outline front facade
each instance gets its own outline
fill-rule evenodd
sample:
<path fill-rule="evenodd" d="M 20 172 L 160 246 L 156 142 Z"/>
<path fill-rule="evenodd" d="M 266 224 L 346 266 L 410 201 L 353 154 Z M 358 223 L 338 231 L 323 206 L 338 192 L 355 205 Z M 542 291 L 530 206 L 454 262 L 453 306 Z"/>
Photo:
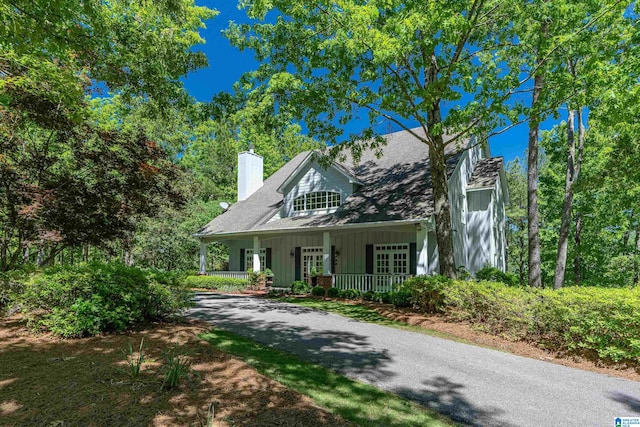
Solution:
<path fill-rule="evenodd" d="M 239 154 L 239 201 L 197 233 L 201 243 L 201 273 L 206 274 L 206 244 L 216 240 L 229 247 L 229 269 L 239 276 L 250 269 L 258 271 L 268 268 L 274 273 L 274 287 L 288 287 L 293 280 L 306 280 L 315 275 L 330 277 L 335 287 L 365 290 L 388 290 L 412 275 L 437 274 L 439 270 L 433 211 L 433 197 L 430 181 L 428 148 L 405 131 L 386 135 L 387 143 L 380 158 L 372 152 L 366 151 L 357 165 L 349 159 L 323 168 L 316 160 L 315 153 L 301 153 L 262 183 L 262 158 L 251 151 Z M 474 272 L 487 264 L 505 270 L 506 262 L 504 203 L 508 196 L 501 158 L 491 158 L 487 147 L 479 146 L 472 137 L 461 148 L 452 144 L 448 147 L 449 187 L 456 264 Z"/>

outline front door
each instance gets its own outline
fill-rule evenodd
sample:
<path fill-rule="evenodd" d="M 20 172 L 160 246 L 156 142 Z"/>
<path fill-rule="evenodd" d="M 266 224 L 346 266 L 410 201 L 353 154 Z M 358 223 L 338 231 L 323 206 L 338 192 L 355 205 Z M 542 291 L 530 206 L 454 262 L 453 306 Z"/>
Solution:
<path fill-rule="evenodd" d="M 323 274 L 323 247 L 306 247 L 302 249 L 302 258 L 303 262 L 302 266 L 303 270 L 303 280 L 311 283 L 313 277 Z"/>

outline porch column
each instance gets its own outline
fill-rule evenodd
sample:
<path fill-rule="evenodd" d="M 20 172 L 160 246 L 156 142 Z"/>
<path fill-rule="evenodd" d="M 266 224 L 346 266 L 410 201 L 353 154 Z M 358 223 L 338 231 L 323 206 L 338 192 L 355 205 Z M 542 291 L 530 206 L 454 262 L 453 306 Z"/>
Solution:
<path fill-rule="evenodd" d="M 328 276 L 332 274 L 331 257 L 331 238 L 329 232 L 324 232 L 323 235 L 323 275 Z"/>
<path fill-rule="evenodd" d="M 428 228 L 426 223 L 420 223 L 416 229 L 416 275 L 425 275 L 429 273 L 428 243 Z"/>
<path fill-rule="evenodd" d="M 261 269 L 260 260 L 260 243 L 259 238 L 258 236 L 254 236 L 253 241 L 253 271 L 258 273 Z"/>
<path fill-rule="evenodd" d="M 199 274 L 203 275 L 206 274 L 207 249 L 207 245 L 204 241 L 200 240 L 199 261 L 200 259 L 199 266 Z"/>

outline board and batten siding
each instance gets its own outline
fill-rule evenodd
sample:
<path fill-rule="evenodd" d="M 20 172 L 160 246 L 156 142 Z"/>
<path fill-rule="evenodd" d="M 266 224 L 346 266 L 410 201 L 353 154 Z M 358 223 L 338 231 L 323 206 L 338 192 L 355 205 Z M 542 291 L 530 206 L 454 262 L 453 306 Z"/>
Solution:
<path fill-rule="evenodd" d="M 325 170 L 316 161 L 309 162 L 298 174 L 299 179 L 288 187 L 284 189 L 284 198 L 282 212 L 283 217 L 297 216 L 307 214 L 304 212 L 293 212 L 293 200 L 297 197 L 311 192 L 324 191 L 330 191 L 340 193 L 342 203 L 353 191 L 353 185 L 346 176 L 341 173 L 331 166 Z M 318 214 L 318 211 L 313 212 Z"/>
<path fill-rule="evenodd" d="M 483 157 L 483 150 L 480 145 L 476 145 L 471 148 L 463 152 L 460 159 L 448 181 L 449 196 L 449 200 L 451 208 L 451 222 L 454 257 L 456 266 L 468 266 L 467 254 L 470 243 L 467 236 L 467 219 L 468 205 L 466 188 L 475 168 L 477 161 Z M 475 139 L 470 142 L 473 146 Z"/>
<path fill-rule="evenodd" d="M 488 189 L 484 190 L 469 191 L 467 199 L 468 206 L 467 221 L 467 233 L 468 245 L 467 252 L 468 270 L 473 274 L 486 265 L 491 263 L 493 256 L 493 241 L 494 237 L 493 232 L 493 211 L 494 203 L 493 190 Z"/>
<path fill-rule="evenodd" d="M 331 243 L 339 254 L 336 259 L 335 273 L 365 274 L 366 246 L 379 244 L 402 243 L 416 243 L 416 231 L 355 231 L 350 233 L 342 233 L 331 236 Z M 271 248 L 271 269 L 274 274 L 274 287 L 288 287 L 295 279 L 295 259 L 291 255 L 297 247 L 322 247 L 323 243 L 322 233 L 311 233 L 307 234 L 295 234 L 274 238 L 260 239 L 260 248 Z M 240 271 L 240 255 L 241 249 L 251 249 L 253 244 L 251 240 L 237 240 L 229 242 L 229 269 L 233 271 Z M 437 253 L 435 260 L 432 261 L 432 254 L 437 252 L 435 248 L 435 234 L 429 233 L 429 247 L 430 261 L 435 263 L 432 267 L 437 268 Z"/>

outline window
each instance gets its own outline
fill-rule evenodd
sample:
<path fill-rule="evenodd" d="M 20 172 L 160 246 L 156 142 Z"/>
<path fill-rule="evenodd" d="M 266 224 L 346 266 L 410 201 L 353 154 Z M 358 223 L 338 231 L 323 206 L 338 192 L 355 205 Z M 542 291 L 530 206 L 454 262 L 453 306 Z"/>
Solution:
<path fill-rule="evenodd" d="M 341 195 L 337 192 L 330 192 L 323 191 L 319 192 L 313 192 L 302 195 L 294 199 L 293 204 L 293 208 L 294 212 L 298 212 L 308 210 L 316 210 L 334 208 L 339 207 L 341 203 Z"/>
<path fill-rule="evenodd" d="M 376 245 L 374 258 L 375 262 L 375 274 L 405 275 L 409 274 L 409 244 L 386 244 L 384 245 Z"/>
<path fill-rule="evenodd" d="M 245 266 L 246 270 L 253 270 L 253 249 L 245 249 Z M 266 267 L 266 249 L 262 248 L 259 253 L 260 264 L 261 270 L 265 271 Z"/>

